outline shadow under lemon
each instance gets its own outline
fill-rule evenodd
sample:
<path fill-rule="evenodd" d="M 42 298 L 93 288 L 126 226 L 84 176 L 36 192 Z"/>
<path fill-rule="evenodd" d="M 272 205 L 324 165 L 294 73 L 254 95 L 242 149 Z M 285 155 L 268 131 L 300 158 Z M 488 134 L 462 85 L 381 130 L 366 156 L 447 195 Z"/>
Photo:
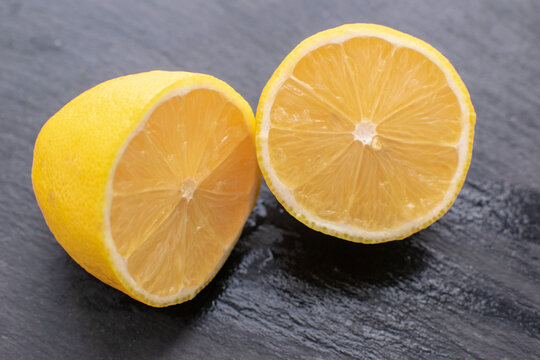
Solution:
<path fill-rule="evenodd" d="M 413 277 L 421 272 L 429 261 L 430 254 L 421 244 L 419 240 L 420 234 L 415 234 L 403 240 L 376 244 L 364 244 L 352 242 L 333 237 L 311 229 L 303 224 L 287 213 L 277 201 L 273 198 L 266 207 L 267 211 L 267 221 L 271 223 L 285 235 L 278 245 L 273 246 L 274 258 L 280 268 L 299 279 L 316 286 L 335 288 L 337 283 L 348 286 L 361 287 L 366 285 L 375 286 L 389 286 L 404 279 Z"/>

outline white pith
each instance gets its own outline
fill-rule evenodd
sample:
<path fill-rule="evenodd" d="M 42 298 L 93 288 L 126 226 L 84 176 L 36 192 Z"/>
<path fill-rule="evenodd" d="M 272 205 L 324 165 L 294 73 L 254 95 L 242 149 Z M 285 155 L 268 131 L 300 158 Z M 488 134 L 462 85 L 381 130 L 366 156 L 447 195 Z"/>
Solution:
<path fill-rule="evenodd" d="M 376 129 L 376 125 L 369 121 L 363 121 L 363 122 L 356 124 L 354 131 L 352 132 L 354 141 L 358 141 L 365 145 L 370 146 L 375 135 L 377 135 Z"/>

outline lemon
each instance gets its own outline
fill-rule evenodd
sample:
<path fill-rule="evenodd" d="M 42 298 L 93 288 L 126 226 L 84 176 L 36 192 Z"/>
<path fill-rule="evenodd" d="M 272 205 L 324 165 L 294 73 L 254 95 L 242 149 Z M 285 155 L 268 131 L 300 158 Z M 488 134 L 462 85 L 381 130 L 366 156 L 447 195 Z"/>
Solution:
<path fill-rule="evenodd" d="M 383 26 L 370 24 L 349 24 L 321 32 L 301 42 L 281 63 L 264 88 L 258 106 L 256 120 L 256 140 L 258 161 L 268 186 L 289 213 L 313 229 L 355 242 L 376 243 L 404 238 L 433 223 L 447 211 L 456 198 L 464 181 L 471 160 L 475 115 L 467 89 L 450 62 L 433 47 L 414 37 Z"/>
<path fill-rule="evenodd" d="M 226 83 L 208 75 L 183 72 L 152 71 L 118 78 L 103 83 L 76 97 L 45 123 L 36 141 L 32 171 L 34 192 L 47 224 L 58 241 L 74 260 L 97 278 L 140 301 L 153 306 L 166 306 L 191 299 L 213 278 L 230 253 L 256 200 L 260 183 L 254 140 L 254 118 L 248 103 Z"/>

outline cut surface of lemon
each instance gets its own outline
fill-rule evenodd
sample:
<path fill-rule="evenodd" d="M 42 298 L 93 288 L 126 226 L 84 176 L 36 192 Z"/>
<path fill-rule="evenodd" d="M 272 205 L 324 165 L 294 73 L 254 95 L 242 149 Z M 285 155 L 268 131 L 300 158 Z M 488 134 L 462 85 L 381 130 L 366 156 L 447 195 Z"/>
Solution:
<path fill-rule="evenodd" d="M 303 41 L 286 57 L 265 86 L 258 105 L 256 137 L 258 161 L 268 186 L 289 213 L 310 227 L 325 233 L 356 242 L 375 243 L 404 238 L 436 221 L 447 211 L 457 196 L 465 178 L 471 159 L 475 114 L 467 89 L 448 60 L 430 45 L 409 35 L 383 26 L 371 24 L 348 24 L 319 33 Z"/>
<path fill-rule="evenodd" d="M 87 91 L 70 102 L 45 124 L 36 141 L 32 177 L 36 197 L 49 227 L 59 242 L 78 263 L 96 277 L 140 301 L 155 306 L 165 306 L 191 299 L 213 278 L 230 253 L 256 200 L 260 183 L 254 140 L 254 118 L 248 103 L 227 84 L 209 75 L 180 72 L 154 71 L 110 80 Z"/>

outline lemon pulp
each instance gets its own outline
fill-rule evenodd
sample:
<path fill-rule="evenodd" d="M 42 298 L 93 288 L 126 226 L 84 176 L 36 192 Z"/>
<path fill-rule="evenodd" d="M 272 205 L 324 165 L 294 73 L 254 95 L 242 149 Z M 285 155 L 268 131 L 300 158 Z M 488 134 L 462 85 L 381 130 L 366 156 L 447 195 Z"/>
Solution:
<path fill-rule="evenodd" d="M 157 106 L 149 116 L 144 126 L 129 142 L 119 160 L 113 180 L 113 194 L 110 213 L 110 223 L 112 239 L 130 274 L 137 284 L 150 294 L 163 297 L 173 295 L 182 290 L 195 288 L 206 282 L 227 251 L 238 237 L 243 224 L 251 209 L 251 200 L 258 189 L 258 174 L 254 145 L 240 110 L 216 91 L 208 89 L 195 89 L 183 95 L 169 97 Z"/>
<path fill-rule="evenodd" d="M 343 224 L 374 233 L 383 233 L 433 213 L 444 200 L 450 190 L 459 165 L 459 145 L 464 128 L 464 115 L 459 101 L 440 67 L 423 54 L 411 48 L 394 44 L 382 38 L 373 36 L 357 36 L 341 42 L 324 44 L 310 51 L 300 58 L 278 88 L 269 112 L 269 130 L 264 140 L 269 156 L 269 162 L 282 190 L 292 196 L 307 218 L 313 217 L 335 224 Z"/>

